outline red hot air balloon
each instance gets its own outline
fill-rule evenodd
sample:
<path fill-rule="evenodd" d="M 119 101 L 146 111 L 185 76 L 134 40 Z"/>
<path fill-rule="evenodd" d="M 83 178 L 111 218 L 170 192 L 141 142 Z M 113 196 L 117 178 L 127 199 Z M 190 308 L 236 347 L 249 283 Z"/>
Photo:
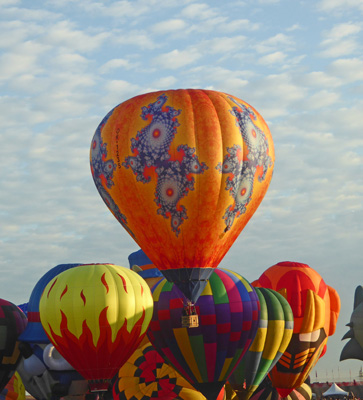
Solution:
<path fill-rule="evenodd" d="M 266 270 L 257 281 L 253 282 L 253 286 L 268 288 L 278 291 L 286 298 L 292 310 L 294 318 L 294 326 L 292 338 L 286 350 L 269 374 L 272 383 L 282 397 L 286 397 L 291 391 L 304 383 L 312 369 L 324 351 L 329 336 L 334 333 L 340 309 L 340 299 L 336 291 L 325 283 L 321 276 L 313 269 L 305 264 L 294 262 L 280 262 Z"/>
<path fill-rule="evenodd" d="M 92 141 L 90 154 L 92 175 L 96 186 L 105 203 L 117 219 L 169 281 L 175 283 L 189 301 L 195 303 L 205 286 L 208 279 L 254 213 L 264 197 L 272 176 L 274 160 L 274 150 L 270 131 L 260 114 L 247 103 L 231 95 L 210 90 L 189 89 L 185 90 L 169 90 L 144 94 L 125 101 L 109 112 L 97 128 Z"/>

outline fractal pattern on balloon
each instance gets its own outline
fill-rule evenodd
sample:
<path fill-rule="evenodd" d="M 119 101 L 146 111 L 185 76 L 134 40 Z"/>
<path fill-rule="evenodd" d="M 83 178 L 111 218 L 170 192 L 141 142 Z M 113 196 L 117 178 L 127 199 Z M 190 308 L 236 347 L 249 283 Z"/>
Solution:
<path fill-rule="evenodd" d="M 111 159 L 107 160 L 107 143 L 103 143 L 101 136 L 101 130 L 109 118 L 112 114 L 112 109 L 104 118 L 96 130 L 91 146 L 92 160 L 91 166 L 93 178 L 96 186 L 102 198 L 120 223 L 133 237 L 134 235 L 128 226 L 126 216 L 120 212 L 119 208 L 110 195 L 103 186 L 103 182 L 109 190 L 114 185 L 113 178 L 113 174 L 117 167 L 115 162 Z"/>
<path fill-rule="evenodd" d="M 178 146 L 177 151 L 181 153 L 181 160 L 172 160 L 169 153 L 170 147 L 180 125 L 177 118 L 181 111 L 169 106 L 164 107 L 168 97 L 164 94 L 157 98 L 157 101 L 142 108 L 141 118 L 147 121 L 151 118 L 151 122 L 137 133 L 136 138 L 131 138 L 131 150 L 135 156 L 128 156 L 122 164 L 125 168 L 131 168 L 135 175 L 137 180 L 146 184 L 150 182 L 151 178 L 145 176 L 145 168 L 155 167 L 157 179 L 154 202 L 158 205 L 157 213 L 166 218 L 171 217 L 171 228 L 177 237 L 180 232 L 180 225 L 188 218 L 186 209 L 183 205 L 176 206 L 182 197 L 187 196 L 188 192 L 194 190 L 194 178 L 189 174 L 199 174 L 208 169 L 206 163 L 200 163 L 195 153 L 195 149 L 185 145 Z"/>
<path fill-rule="evenodd" d="M 247 147 L 247 157 L 244 156 L 244 150 L 238 145 L 227 148 L 227 154 L 223 161 L 223 166 L 220 162 L 216 168 L 222 173 L 232 175 L 227 179 L 225 190 L 229 191 L 234 200 L 234 204 L 229 205 L 223 217 L 226 224 L 226 230 L 230 229 L 235 219 L 246 212 L 246 208 L 252 198 L 253 192 L 253 184 L 258 167 L 263 170 L 258 173 L 258 179 L 261 183 L 265 178 L 268 168 L 273 167 L 272 159 L 269 154 L 269 147 L 267 139 L 264 133 L 254 122 L 257 118 L 252 108 L 239 103 L 236 99 L 229 97 L 237 106 L 233 107 L 230 113 L 236 117 L 236 125 L 239 127 L 243 140 Z"/>

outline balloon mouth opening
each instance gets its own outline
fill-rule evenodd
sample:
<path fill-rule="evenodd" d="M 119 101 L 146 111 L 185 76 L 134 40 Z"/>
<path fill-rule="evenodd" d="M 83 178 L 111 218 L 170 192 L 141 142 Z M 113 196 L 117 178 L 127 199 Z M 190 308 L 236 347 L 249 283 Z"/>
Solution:
<path fill-rule="evenodd" d="M 284 398 L 288 396 L 293 390 L 293 388 L 276 388 L 277 392 L 281 395 L 280 396 Z"/>

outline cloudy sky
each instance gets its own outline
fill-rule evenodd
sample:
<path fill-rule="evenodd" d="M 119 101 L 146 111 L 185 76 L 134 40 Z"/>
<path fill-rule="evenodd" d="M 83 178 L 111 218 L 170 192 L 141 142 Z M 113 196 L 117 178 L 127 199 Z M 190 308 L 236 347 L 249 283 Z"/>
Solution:
<path fill-rule="evenodd" d="M 327 353 L 319 362 L 315 370 L 321 380 L 355 377 L 363 362 L 338 360 L 345 342 L 341 341 L 353 308 L 353 294 L 356 286 L 363 283 L 362 245 L 363 151 L 363 0 L 261 0 L 231 1 L 173 0 L 98 1 L 92 0 L 0 0 L 0 124 L 1 128 L 0 165 L 0 296 L 17 304 L 28 301 L 32 288 L 47 270 L 60 263 L 78 262 L 82 263 L 105 262 L 128 266 L 128 255 L 139 248 L 106 208 L 93 183 L 89 165 L 89 146 L 97 125 L 109 110 L 126 99 L 147 91 L 180 88 L 206 88 L 230 93 L 248 102 L 260 112 L 270 127 L 275 144 L 276 160 L 274 175 L 266 197 L 249 223 L 220 265 L 235 270 L 251 281 L 259 277 L 264 270 L 280 261 L 297 261 L 309 264 L 341 295 L 342 307 L 336 334 L 329 340 Z"/>

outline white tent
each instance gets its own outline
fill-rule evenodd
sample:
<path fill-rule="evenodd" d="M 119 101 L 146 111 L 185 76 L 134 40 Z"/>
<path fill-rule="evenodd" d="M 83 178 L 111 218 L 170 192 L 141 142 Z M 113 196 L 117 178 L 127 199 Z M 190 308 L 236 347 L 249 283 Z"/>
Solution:
<path fill-rule="evenodd" d="M 340 388 L 336 383 L 333 383 L 329 389 L 323 393 L 324 398 L 325 397 L 342 396 L 348 396 L 349 393 Z"/>

